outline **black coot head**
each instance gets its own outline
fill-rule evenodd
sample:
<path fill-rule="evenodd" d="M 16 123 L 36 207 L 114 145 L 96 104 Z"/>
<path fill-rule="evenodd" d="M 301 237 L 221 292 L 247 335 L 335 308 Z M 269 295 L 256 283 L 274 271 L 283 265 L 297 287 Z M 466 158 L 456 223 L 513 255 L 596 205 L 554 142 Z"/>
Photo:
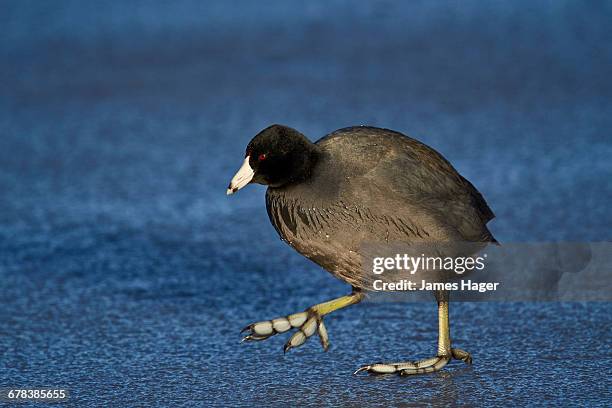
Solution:
<path fill-rule="evenodd" d="M 316 146 L 297 130 L 281 125 L 273 125 L 259 132 L 250 142 L 247 147 L 244 162 L 228 186 L 227 195 L 232 194 L 251 182 L 277 187 L 283 186 L 289 183 L 302 181 L 308 177 L 317 157 L 317 151 Z"/>

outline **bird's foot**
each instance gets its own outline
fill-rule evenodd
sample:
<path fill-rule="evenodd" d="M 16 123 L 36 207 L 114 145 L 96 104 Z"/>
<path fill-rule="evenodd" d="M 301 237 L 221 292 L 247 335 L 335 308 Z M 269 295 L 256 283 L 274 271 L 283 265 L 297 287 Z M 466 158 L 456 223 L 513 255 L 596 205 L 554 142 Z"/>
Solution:
<path fill-rule="evenodd" d="M 470 354 L 460 349 L 451 349 L 450 355 L 438 356 L 431 358 L 412 362 L 394 363 L 377 363 L 360 367 L 354 374 L 364 371 L 373 374 L 398 374 L 403 376 L 410 375 L 435 372 L 440 370 L 447 365 L 451 359 L 456 359 L 461 360 L 468 364 L 472 364 L 472 358 Z"/>
<path fill-rule="evenodd" d="M 277 334 L 286 332 L 292 329 L 298 329 L 284 346 L 284 352 L 302 345 L 316 332 L 319 336 L 321 344 L 324 350 L 327 351 L 329 344 L 328 334 L 322 319 L 319 313 L 311 308 L 303 312 L 296 313 L 291 315 L 270 320 L 253 323 L 244 328 L 241 332 L 247 332 L 247 335 L 241 341 L 259 341 L 267 339 Z"/>

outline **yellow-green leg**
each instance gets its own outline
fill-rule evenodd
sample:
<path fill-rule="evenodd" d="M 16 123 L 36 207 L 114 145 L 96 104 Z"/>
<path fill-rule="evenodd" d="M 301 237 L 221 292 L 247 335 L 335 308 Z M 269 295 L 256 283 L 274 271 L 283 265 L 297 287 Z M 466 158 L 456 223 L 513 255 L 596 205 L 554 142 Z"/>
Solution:
<path fill-rule="evenodd" d="M 360 302 L 364 296 L 360 291 L 355 290 L 352 294 L 312 306 L 304 311 L 275 319 L 257 322 L 249 325 L 242 330 L 242 332 L 248 332 L 242 341 L 257 341 L 264 340 L 274 335 L 286 332 L 292 329 L 298 329 L 285 345 L 283 350 L 286 352 L 292 348 L 298 347 L 305 343 L 316 331 L 319 335 L 322 347 L 326 351 L 329 346 L 329 339 L 322 317 L 334 311 Z"/>
<path fill-rule="evenodd" d="M 401 375 L 410 375 L 434 372 L 443 368 L 452 358 L 461 360 L 468 364 L 472 363 L 471 355 L 463 350 L 451 348 L 449 317 L 449 302 L 447 293 L 441 293 L 437 295 L 438 301 L 438 315 L 439 327 L 438 348 L 437 355 L 431 358 L 415 361 L 396 363 L 377 363 L 361 367 L 354 373 L 356 374 L 362 371 L 377 374 L 385 374 L 398 373 Z"/>

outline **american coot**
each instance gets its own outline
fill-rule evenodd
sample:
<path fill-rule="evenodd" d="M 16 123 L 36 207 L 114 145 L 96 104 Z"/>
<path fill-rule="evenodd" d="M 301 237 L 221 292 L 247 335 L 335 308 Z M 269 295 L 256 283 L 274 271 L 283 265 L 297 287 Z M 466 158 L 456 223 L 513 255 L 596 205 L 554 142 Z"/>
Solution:
<path fill-rule="evenodd" d="M 266 205 L 270 220 L 283 241 L 340 279 L 352 285 L 352 294 L 313 306 L 302 312 L 271 320 L 257 322 L 246 327 L 246 341 L 264 340 L 276 334 L 298 328 L 284 347 L 285 352 L 300 345 L 317 332 L 325 351 L 329 347 L 328 336 L 322 317 L 334 311 L 360 302 L 368 289 L 367 268 L 362 268 L 362 257 L 359 251 L 363 242 L 402 242 L 406 243 L 441 242 L 496 242 L 485 224 L 495 216 L 481 195 L 472 184 L 460 175 L 442 155 L 420 142 L 395 131 L 373 127 L 361 126 L 340 129 L 313 143 L 299 132 L 286 126 L 272 125 L 255 136 L 247 146 L 244 162 L 229 184 L 227 195 L 232 194 L 250 183 L 267 184 Z M 356 372 L 414 374 L 438 371 L 454 358 L 471 364 L 471 354 L 451 346 L 449 323 L 448 292 L 440 291 L 435 293 L 438 304 L 439 334 L 437 356 L 428 359 L 402 363 L 378 363 L 362 367 Z"/>

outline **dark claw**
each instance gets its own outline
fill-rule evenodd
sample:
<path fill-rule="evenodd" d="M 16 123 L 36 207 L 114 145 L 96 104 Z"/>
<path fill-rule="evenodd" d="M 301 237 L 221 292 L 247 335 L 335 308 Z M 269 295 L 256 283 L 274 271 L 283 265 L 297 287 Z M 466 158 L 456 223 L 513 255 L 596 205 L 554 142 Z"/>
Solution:
<path fill-rule="evenodd" d="M 251 334 L 246 336 L 241 340 L 241 342 L 250 341 L 259 341 L 267 339 L 270 336 L 259 336 L 255 334 Z"/>
<path fill-rule="evenodd" d="M 353 375 L 355 375 L 359 373 L 360 372 L 369 370 L 369 367 L 371 366 L 363 366 L 361 367 L 354 372 Z"/>
<path fill-rule="evenodd" d="M 240 333 L 243 333 L 248 330 L 252 330 L 253 324 L 250 324 L 248 325 L 241 330 Z"/>

